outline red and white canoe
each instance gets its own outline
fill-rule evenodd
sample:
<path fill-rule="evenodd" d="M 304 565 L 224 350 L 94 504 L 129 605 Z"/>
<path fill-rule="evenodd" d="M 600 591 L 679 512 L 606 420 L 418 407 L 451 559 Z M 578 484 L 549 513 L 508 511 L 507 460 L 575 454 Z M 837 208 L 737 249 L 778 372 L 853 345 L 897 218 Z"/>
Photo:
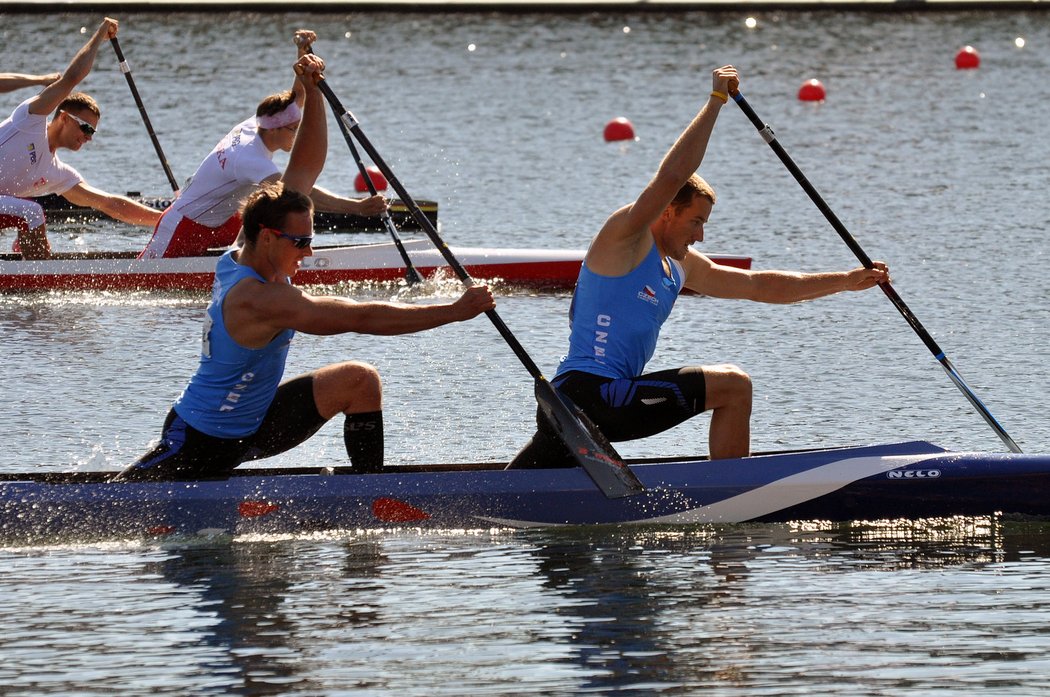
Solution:
<path fill-rule="evenodd" d="M 217 253 L 211 256 L 139 260 L 134 252 L 75 252 L 57 254 L 50 260 L 28 261 L 15 254 L 0 254 L 0 291 L 11 292 L 63 290 L 207 290 L 211 288 Z M 584 254 L 582 250 L 520 249 L 452 247 L 452 251 L 474 279 L 500 282 L 508 286 L 553 290 L 570 289 L 574 286 Z M 297 285 L 334 284 L 348 282 L 397 282 L 405 277 L 405 265 L 394 244 L 382 243 L 314 248 L 313 256 L 305 258 L 295 280 Z M 405 240 L 404 246 L 417 270 L 427 278 L 440 272 L 453 277 L 440 254 L 427 239 Z M 751 257 L 730 255 L 708 255 L 716 262 L 750 269 Z"/>

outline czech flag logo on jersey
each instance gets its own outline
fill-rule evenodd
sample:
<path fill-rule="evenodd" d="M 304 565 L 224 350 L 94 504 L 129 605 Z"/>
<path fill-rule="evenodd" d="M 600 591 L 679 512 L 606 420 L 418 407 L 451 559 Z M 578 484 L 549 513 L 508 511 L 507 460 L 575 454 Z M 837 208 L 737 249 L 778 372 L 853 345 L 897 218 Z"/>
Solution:
<path fill-rule="evenodd" d="M 653 288 L 646 284 L 641 291 L 637 294 L 638 299 L 643 300 L 653 305 L 658 305 L 659 301 Z"/>

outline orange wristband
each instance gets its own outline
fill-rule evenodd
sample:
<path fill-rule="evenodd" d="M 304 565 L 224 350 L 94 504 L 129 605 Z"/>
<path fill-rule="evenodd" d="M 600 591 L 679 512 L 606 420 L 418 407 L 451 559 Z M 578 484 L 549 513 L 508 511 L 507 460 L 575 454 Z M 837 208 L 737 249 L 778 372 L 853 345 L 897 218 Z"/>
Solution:
<path fill-rule="evenodd" d="M 715 97 L 720 100 L 723 104 L 727 103 L 728 99 L 728 95 L 722 92 L 718 91 L 712 91 L 709 95 Z"/>

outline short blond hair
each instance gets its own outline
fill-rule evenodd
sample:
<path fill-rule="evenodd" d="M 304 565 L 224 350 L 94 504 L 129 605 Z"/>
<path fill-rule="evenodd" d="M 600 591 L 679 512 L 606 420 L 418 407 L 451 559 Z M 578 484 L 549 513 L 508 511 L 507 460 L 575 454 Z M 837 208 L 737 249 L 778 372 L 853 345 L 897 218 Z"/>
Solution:
<path fill-rule="evenodd" d="M 76 92 L 71 94 L 58 105 L 55 114 L 56 119 L 60 112 L 74 110 L 92 112 L 97 118 L 101 116 L 100 110 L 96 101 L 90 96 L 82 92 Z"/>
<path fill-rule="evenodd" d="M 683 184 L 670 203 L 677 213 L 691 205 L 696 196 L 702 196 L 710 200 L 713 206 L 716 201 L 716 195 L 714 189 L 701 177 L 695 173 Z"/>

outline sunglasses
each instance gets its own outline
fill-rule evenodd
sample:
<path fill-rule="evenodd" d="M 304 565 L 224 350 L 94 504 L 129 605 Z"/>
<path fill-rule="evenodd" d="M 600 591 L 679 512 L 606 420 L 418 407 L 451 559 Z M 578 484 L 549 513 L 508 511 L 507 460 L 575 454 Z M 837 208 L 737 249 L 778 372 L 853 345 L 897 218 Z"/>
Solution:
<path fill-rule="evenodd" d="M 97 129 L 87 122 L 67 111 L 62 112 L 76 123 L 77 123 L 80 129 L 83 134 L 90 137 L 95 135 L 97 133 Z"/>
<path fill-rule="evenodd" d="M 314 239 L 314 235 L 292 236 L 276 229 L 267 227 L 266 229 L 280 238 L 284 238 L 290 240 L 297 249 L 304 249 L 310 246 Z"/>

